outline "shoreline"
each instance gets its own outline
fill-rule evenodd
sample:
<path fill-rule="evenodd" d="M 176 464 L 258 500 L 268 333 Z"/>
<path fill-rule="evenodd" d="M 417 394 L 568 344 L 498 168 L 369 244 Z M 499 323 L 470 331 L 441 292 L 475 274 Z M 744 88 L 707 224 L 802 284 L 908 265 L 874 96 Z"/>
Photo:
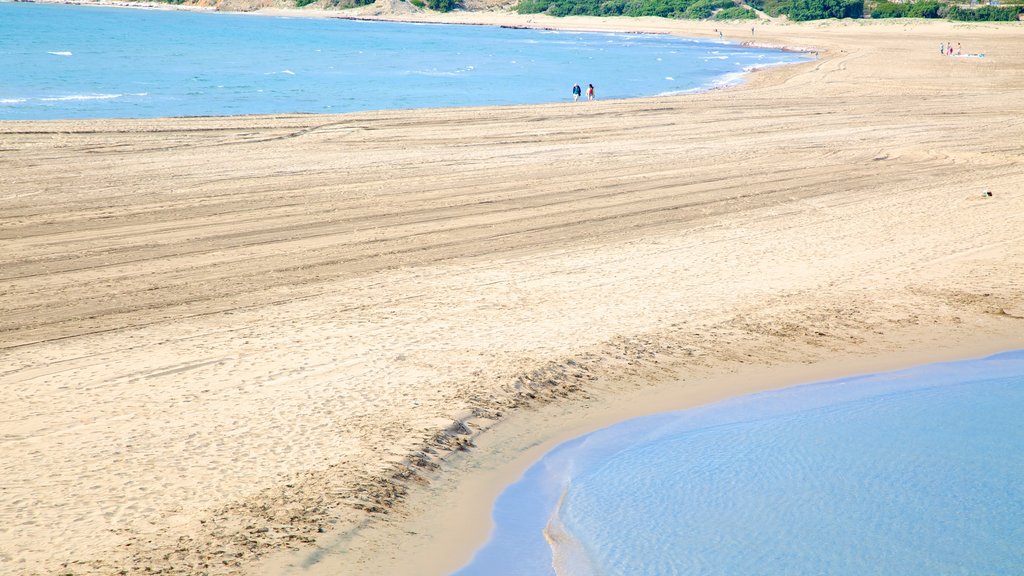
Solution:
<path fill-rule="evenodd" d="M 343 11 L 267 8 L 250 11 L 222 11 L 214 7 L 164 4 L 153 2 L 128 2 L 120 0 L 7 0 L 11 3 L 65 5 L 91 7 L 154 10 L 189 11 L 208 13 L 241 14 L 274 18 L 332 19 L 366 22 L 492 27 L 510 29 L 553 31 L 567 31 L 596 34 L 608 34 L 664 35 L 687 40 L 702 40 L 705 35 L 711 41 L 714 35 L 703 29 L 705 24 L 714 22 L 692 21 L 700 26 L 687 33 L 680 33 L 671 29 L 656 29 L 643 25 L 637 27 L 622 19 L 610 27 L 584 23 L 582 26 L 566 25 L 551 17 L 537 16 L 549 22 L 534 22 L 534 16 L 523 16 L 511 13 L 461 11 L 456 13 L 385 14 L 365 15 L 360 12 L 366 6 Z M 755 74 L 762 74 L 771 69 L 801 65 L 820 59 L 824 50 L 817 47 L 782 45 L 770 42 L 735 39 L 729 45 L 744 48 L 774 50 L 782 52 L 807 55 L 807 60 L 772 64 L 753 64 L 736 71 L 725 72 L 705 80 L 704 85 L 687 89 L 643 95 L 611 98 L 606 100 L 628 100 L 685 96 L 735 88 L 751 81 Z M 349 112 L 295 111 L 263 113 L 207 114 L 183 116 L 163 116 L 155 118 L 209 118 L 250 117 L 284 115 L 314 115 L 324 117 L 340 114 L 353 114 L 391 110 L 440 108 L 438 105 L 424 108 L 371 108 Z M 0 119 L 0 122 L 13 121 L 140 120 L 155 117 L 116 116 L 92 118 Z M 472 108 L 556 104 L 565 104 L 560 99 L 551 102 L 448 106 L 444 108 Z M 598 20 L 584 16 L 583 20 Z"/>
<path fill-rule="evenodd" d="M 431 484 L 411 494 L 406 506 L 414 512 L 397 522 L 380 527 L 357 528 L 354 532 L 329 536 L 306 552 L 275 554 L 258 564 L 252 573 L 267 576 L 329 576 L 355 563 L 370 573 L 402 575 L 445 576 L 461 569 L 487 543 L 493 524 L 491 517 L 496 498 L 530 467 L 561 444 L 632 419 L 707 406 L 754 394 L 790 389 L 835 380 L 898 371 L 936 363 L 980 359 L 994 354 L 1024 349 L 1024 337 L 1015 332 L 1020 327 L 996 321 L 988 323 L 983 334 L 957 332 L 955 326 L 943 326 L 953 338 L 921 347 L 921 327 L 885 336 L 879 355 L 854 348 L 817 362 L 783 360 L 767 366 L 728 366 L 697 376 L 683 369 L 676 374 L 697 385 L 697 389 L 680 389 L 670 380 L 645 387 L 586 399 L 573 398 L 512 414 L 488 428 L 476 430 L 470 439 L 477 447 L 471 452 L 455 455 L 430 480 Z M 918 344 L 902 349 L 896 343 L 904 339 Z"/>
<path fill-rule="evenodd" d="M 144 501 L 174 521 L 149 527 L 126 513 L 113 537 L 97 518 L 85 547 L 105 551 L 100 559 L 64 551 L 64 568 L 99 574 L 114 566 L 179 573 L 270 574 L 296 559 L 291 553 L 255 560 L 271 551 L 297 547 L 313 558 L 347 549 L 336 561 L 371 572 L 402 574 L 450 554 L 469 556 L 490 512 L 475 490 L 493 491 L 544 445 L 643 409 L 696 405 L 762 388 L 824 379 L 810 374 L 866 364 L 863 359 L 981 349 L 995 342 L 1020 349 L 1021 291 L 1019 159 L 998 148 L 1020 132 L 987 92 L 961 88 L 995 84 L 1011 97 L 1020 86 L 1019 65 L 1005 58 L 1021 41 L 1001 27 L 920 26 L 908 34 L 889 25 L 831 23 L 823 27 L 780 26 L 766 33 L 832 49 L 825 59 L 753 75 L 740 89 L 676 97 L 604 101 L 583 112 L 552 105 L 372 112 L 318 117 L 293 116 L 0 123 L 0 140 L 12 150 L 12 182 L 23 183 L 12 201 L 10 269 L 35 280 L 18 280 L 5 299 L 5 342 L 36 342 L 16 349 L 5 377 L 54 406 L 69 401 L 56 387 L 65 377 L 104 383 L 134 400 L 68 408 L 86 430 L 102 424 L 141 439 L 131 413 L 200 402 L 179 415 L 204 440 L 233 442 L 229 456 L 256 458 L 235 481 L 198 477 L 189 485 L 207 498 L 183 497 L 164 510 L 158 488 Z M 880 66 L 899 45 L 925 45 L 951 29 L 994 44 L 993 69 L 960 68 L 945 78 L 943 65 L 908 52 L 925 68 L 919 75 Z M 231 479 L 232 462 L 209 464 L 203 447 L 155 437 L 163 453 L 184 455 L 173 466 L 197 465 Z M 54 179 L 38 175 L 37 165 L 80 167 L 51 203 L 71 202 L 67 213 L 32 202 Z M 25 437 L 39 443 L 55 436 L 39 408 L 18 404 L 8 416 L 27 419 Z M 463 232 L 463 244 L 451 245 L 451 229 L 379 212 L 378 204 L 398 215 L 452 211 L 445 225 Z M 146 400 L 180 373 L 183 398 Z M 452 505 L 448 533 L 432 528 L 438 502 Z M 505 213 L 553 223 L 544 228 L 498 219 Z M 345 265 L 309 260 L 338 246 Z M 259 243 L 225 244 L 219 239 L 250 236 L 273 250 L 260 253 Z M 368 228 L 321 219 L 339 211 Z M 126 311 L 97 307 L 90 299 L 125 302 Z M 894 77 L 913 106 L 891 98 Z M 121 209 L 96 204 L 113 190 Z M 228 198 L 230 219 L 214 209 L 219 197 Z M 457 178 L 442 157 L 457 150 Z M 129 256 L 143 262 L 134 273 L 119 264 Z M 217 296 L 225 273 L 236 291 Z M 411 227 L 418 232 L 414 251 L 403 244 Z M 948 115 L 949 101 L 976 116 Z M 983 183 L 996 197 L 982 201 L 975 188 Z M 714 25 L 659 23 L 686 31 Z M 563 214 L 547 198 L 573 200 Z M 263 193 L 258 177 L 278 186 Z M 62 544 L 78 539 L 50 532 Z"/>
<path fill-rule="evenodd" d="M 563 490 L 576 479 L 591 472 L 599 473 L 608 457 L 615 459 L 614 453 L 663 440 L 680 433 L 715 434 L 716 428 L 734 423 L 742 425 L 781 414 L 794 415 L 808 409 L 812 411 L 841 406 L 844 401 L 874 399 L 897 392 L 958 388 L 970 381 L 976 385 L 991 378 L 1019 377 L 1024 350 L 1017 348 L 993 353 L 989 350 L 979 356 L 972 354 L 968 357 L 920 363 L 894 371 L 878 371 L 792 385 L 777 389 L 728 398 L 679 411 L 660 412 L 615 422 L 611 426 L 587 432 L 551 449 L 529 464 L 531 478 L 517 480 L 516 496 L 502 495 L 500 530 L 504 531 L 501 557 L 541 554 L 547 549 L 555 563 L 554 574 L 560 574 L 572 564 L 560 556 L 556 535 L 548 532 L 564 527 L 556 523 L 565 493 L 548 492 L 542 497 L 550 483 L 561 484 Z M 490 561 L 477 562 L 470 574 L 499 573 L 506 564 L 494 556 L 494 550 L 490 550 Z M 988 373 L 982 378 L 973 369 L 964 369 L 964 364 L 992 366 L 999 376 Z M 1000 368 L 992 365 L 1002 363 L 993 359 L 1012 357 L 1008 362 L 1016 362 L 1015 369 Z M 935 473 L 954 473 L 960 467 L 954 465 L 932 468 Z M 831 439 L 856 442 L 857 438 L 838 433 Z M 785 402 L 779 403 L 779 397 L 798 402 L 800 409 Z M 804 443 L 814 444 L 818 439 L 813 436 L 804 436 Z M 700 533 L 700 523 L 690 522 L 690 527 Z M 528 546 L 510 545 L 510 539 L 524 544 L 531 541 Z M 735 408 L 740 405 L 750 409 L 754 414 Z M 999 436 L 988 436 L 987 442 L 998 441 Z M 899 475 L 889 475 L 892 481 L 902 481 Z M 529 506 L 530 514 L 523 514 L 521 506 Z M 899 427 L 911 434 L 913 429 L 904 425 Z M 914 543 L 928 546 L 929 539 Z M 986 414 L 975 412 L 973 416 L 985 418 Z M 957 411 L 950 406 L 946 417 Z M 971 482 L 960 485 L 966 492 Z M 717 455 L 705 452 L 705 456 L 715 459 Z M 646 458 L 647 465 L 654 465 L 654 460 Z M 966 458 L 968 453 L 960 451 L 960 458 Z M 541 568 L 540 563 L 534 562 L 539 574 Z M 530 525 L 529 532 L 519 522 Z M 673 424 L 677 418 L 686 424 Z M 706 483 L 707 488 L 713 490 L 713 483 Z M 541 547 L 540 535 L 547 544 Z M 871 450 L 868 442 L 861 448 Z M 717 414 L 718 418 L 713 416 L 707 421 L 708 414 Z M 524 564 L 529 565 L 530 559 L 523 558 Z M 543 501 L 543 509 L 535 506 Z M 658 431 L 651 434 L 652 425 Z M 584 481 L 594 487 L 594 481 Z M 799 491 L 800 486 L 789 486 Z M 1008 529 L 1014 523 L 1004 524 Z M 912 383 L 904 382 L 906 376 Z M 722 422 L 723 411 L 727 415 Z M 937 450 L 942 443 L 934 445 Z"/>

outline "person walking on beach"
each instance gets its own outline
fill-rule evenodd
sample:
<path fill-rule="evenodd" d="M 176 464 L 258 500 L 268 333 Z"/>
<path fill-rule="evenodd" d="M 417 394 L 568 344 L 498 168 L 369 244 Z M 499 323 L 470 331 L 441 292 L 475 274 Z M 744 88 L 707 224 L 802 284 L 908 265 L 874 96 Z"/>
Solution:
<path fill-rule="evenodd" d="M 577 83 L 573 85 L 572 89 L 572 93 L 574 102 L 577 102 L 581 94 L 581 88 L 578 83 Z"/>
<path fill-rule="evenodd" d="M 945 55 L 945 44 L 941 42 L 940 43 L 940 55 Z"/>
<path fill-rule="evenodd" d="M 593 84 L 589 84 L 588 86 L 587 95 L 588 101 L 592 101 L 596 98 L 595 94 L 595 90 Z"/>

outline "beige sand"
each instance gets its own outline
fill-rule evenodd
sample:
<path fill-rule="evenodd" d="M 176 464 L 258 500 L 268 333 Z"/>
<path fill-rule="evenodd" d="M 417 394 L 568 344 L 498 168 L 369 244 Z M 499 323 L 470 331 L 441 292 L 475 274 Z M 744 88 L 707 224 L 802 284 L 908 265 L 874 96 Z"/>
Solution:
<path fill-rule="evenodd" d="M 745 88 L 674 98 L 480 109 L 379 112 L 352 115 L 0 123 L 0 423 L 0 573 L 276 573 L 291 563 L 307 562 L 313 541 L 331 547 L 323 563 L 358 573 L 409 573 L 410 552 L 465 556 L 484 534 L 487 511 L 475 510 L 467 532 L 453 539 L 421 527 L 460 484 L 458 471 L 483 470 L 477 478 L 506 478 L 522 465 L 522 449 L 629 414 L 695 403 L 822 375 L 875 369 L 901 350 L 945 358 L 1024 344 L 1024 57 L 1020 25 L 853 22 L 757 25 L 757 41 L 823 49 L 821 60 L 757 74 Z M 663 30 L 706 37 L 717 24 L 631 20 L 553 19 L 454 14 L 453 19 L 589 28 Z M 938 57 L 940 41 L 957 41 L 984 60 Z M 435 469 L 442 456 L 474 439 L 484 448 Z M 448 557 L 431 564 L 440 572 L 462 562 Z M 478 431 L 511 414 L 515 417 L 481 437 Z"/>

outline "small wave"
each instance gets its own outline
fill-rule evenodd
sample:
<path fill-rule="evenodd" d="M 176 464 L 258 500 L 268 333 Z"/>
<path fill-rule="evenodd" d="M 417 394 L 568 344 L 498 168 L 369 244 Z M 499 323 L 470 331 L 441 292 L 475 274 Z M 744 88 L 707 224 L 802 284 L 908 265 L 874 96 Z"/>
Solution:
<path fill-rule="evenodd" d="M 674 78 L 670 76 L 666 76 L 665 79 L 666 80 L 670 81 L 674 81 Z"/>
<path fill-rule="evenodd" d="M 713 85 L 716 87 L 728 86 L 741 81 L 746 73 L 750 71 L 745 69 L 744 71 L 725 74 L 714 80 Z"/>
<path fill-rule="evenodd" d="M 705 61 L 714 60 L 727 60 L 729 56 L 711 56 L 701 59 Z"/>
<path fill-rule="evenodd" d="M 286 69 L 281 71 L 269 72 L 263 74 L 268 75 L 275 75 L 280 74 L 293 75 L 294 77 L 295 73 L 293 71 Z"/>
<path fill-rule="evenodd" d="M 684 95 L 689 94 L 693 94 L 705 91 L 707 88 L 690 88 L 692 89 L 669 91 L 663 92 L 656 94 L 655 93 L 655 97 L 666 97 Z"/>
<path fill-rule="evenodd" d="M 475 66 L 465 66 L 467 67 L 449 71 L 444 71 L 435 69 L 423 70 L 418 70 L 405 72 L 406 75 L 428 76 L 437 77 L 456 77 L 475 70 Z"/>
<path fill-rule="evenodd" d="M 0 104 L 18 104 L 23 103 L 27 101 L 26 99 L 12 98 L 8 99 L 0 99 Z"/>
<path fill-rule="evenodd" d="M 787 65 L 792 63 L 790 62 L 772 62 L 768 63 L 760 63 L 752 65 L 747 66 L 743 68 L 744 72 L 752 72 Z"/>
<path fill-rule="evenodd" d="M 59 56 L 69 57 L 73 55 L 73 53 L 69 51 L 49 51 L 51 52 L 46 52 L 49 54 Z"/>
<path fill-rule="evenodd" d="M 560 517 L 569 486 L 563 486 L 561 495 L 544 529 L 543 534 L 551 549 L 552 557 L 552 563 L 556 575 L 569 574 L 594 574 L 598 573 L 594 564 L 581 541 L 568 529 Z"/>
<path fill-rule="evenodd" d="M 457 72 L 447 72 L 432 70 L 422 70 L 418 71 L 411 71 L 406 74 L 420 76 L 443 77 L 454 77 L 460 74 Z"/>
<path fill-rule="evenodd" d="M 74 101 L 97 100 L 106 100 L 120 98 L 124 96 L 124 94 L 91 94 L 89 95 L 73 95 L 56 97 L 40 98 L 41 101 L 49 102 L 62 101 Z"/>

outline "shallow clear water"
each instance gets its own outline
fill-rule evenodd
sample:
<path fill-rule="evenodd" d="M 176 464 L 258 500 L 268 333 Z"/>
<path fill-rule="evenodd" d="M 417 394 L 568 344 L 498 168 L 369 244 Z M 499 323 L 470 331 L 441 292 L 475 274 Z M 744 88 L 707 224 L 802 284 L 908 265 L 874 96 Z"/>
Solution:
<path fill-rule="evenodd" d="M 801 61 L 800 55 L 717 42 L 700 42 L 666 36 L 538 31 L 477 26 L 431 25 L 267 17 L 249 15 L 11 3 L 0 3 L 0 119 L 44 119 L 106 117 L 141 117 L 301 112 L 342 112 L 383 109 L 488 105 L 569 101 L 572 83 L 594 84 L 598 98 L 636 97 L 700 89 L 737 81 L 746 68 Z"/>
<path fill-rule="evenodd" d="M 979 360 L 925 366 L 905 371 L 840 380 L 745 397 L 697 409 L 636 419 L 574 440 L 550 452 L 500 497 L 495 510 L 497 527 L 491 541 L 460 574 L 554 574 L 553 562 L 560 574 L 645 575 L 793 575 L 1024 574 L 1024 350 Z"/>

